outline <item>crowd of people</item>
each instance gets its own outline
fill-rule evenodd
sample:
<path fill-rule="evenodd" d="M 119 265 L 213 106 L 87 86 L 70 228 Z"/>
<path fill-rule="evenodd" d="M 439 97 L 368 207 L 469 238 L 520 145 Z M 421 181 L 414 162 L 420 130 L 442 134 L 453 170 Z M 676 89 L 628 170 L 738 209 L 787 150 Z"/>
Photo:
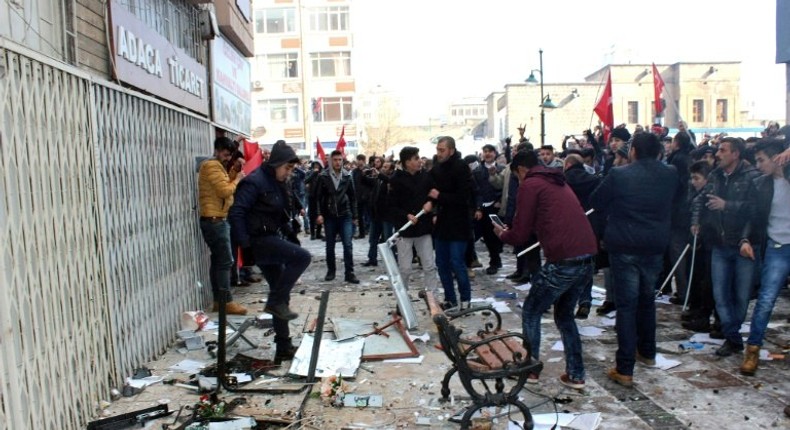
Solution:
<path fill-rule="evenodd" d="M 580 339 L 574 319 L 587 319 L 592 307 L 593 274 L 602 270 L 607 298 L 595 311 L 601 316 L 616 310 L 618 345 L 615 367 L 606 372 L 609 378 L 624 386 L 632 386 L 635 362 L 655 365 L 656 293 L 669 293 L 671 303 L 683 306 L 682 327 L 725 340 L 715 354 L 725 357 L 745 350 L 741 373 L 755 374 L 760 350 L 775 301 L 790 275 L 790 128 L 769 127 L 760 138 L 741 139 L 724 135 L 698 137 L 682 121 L 673 137 L 664 126 L 636 127 L 632 133 L 623 125 L 613 128 L 605 140 L 600 128 L 563 138 L 559 154 L 551 144 L 534 148 L 520 126 L 518 144 L 507 139 L 499 145 L 484 145 L 480 154 L 461 155 L 452 136 L 438 138 L 435 154 L 420 154 L 417 147 L 403 147 L 397 158 L 359 155 L 352 164 L 341 151 L 333 151 L 326 163 L 301 161 L 285 142 L 276 143 L 260 168 L 245 176 L 233 140 L 218 137 L 213 158 L 200 165 L 200 226 L 211 253 L 211 279 L 215 310 L 224 305 L 228 313 L 245 314 L 246 309 L 231 299 L 229 286 L 246 280 L 235 271 L 237 256 L 260 269 L 272 289 L 265 310 L 274 316 L 278 361 L 293 357 L 287 321 L 298 316 L 288 307 L 291 288 L 310 263 L 311 255 L 301 247 L 298 234 L 301 228 L 311 240 L 325 240 L 326 283 L 336 279 L 336 242 L 342 242 L 344 281 L 356 285 L 352 238 L 368 238 L 368 254 L 362 266 L 378 266 L 378 245 L 392 235 L 394 228 L 409 224 L 395 247 L 399 268 L 407 287 L 420 268 L 425 289 L 441 284 L 445 309 L 471 307 L 471 282 L 480 263 L 474 243 L 483 241 L 489 258 L 483 273 L 495 276 L 501 268 L 505 245 L 518 255 L 515 271 L 505 276 L 514 283 L 533 283 L 522 310 L 523 332 L 529 336 L 531 355 L 539 359 L 540 316 L 551 307 L 565 347 L 566 369 L 559 382 L 572 388 L 583 389 L 585 376 Z M 750 335 L 744 347 L 739 331 L 754 298 Z M 537 382 L 540 375 L 529 375 L 528 382 Z"/>

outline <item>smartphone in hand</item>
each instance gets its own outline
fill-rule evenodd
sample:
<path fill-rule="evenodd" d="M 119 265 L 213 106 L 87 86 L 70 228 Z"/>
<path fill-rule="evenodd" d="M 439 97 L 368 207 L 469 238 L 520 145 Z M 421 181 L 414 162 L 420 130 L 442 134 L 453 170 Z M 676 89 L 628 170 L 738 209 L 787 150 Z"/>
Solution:
<path fill-rule="evenodd" d="M 501 227 L 504 228 L 506 227 L 503 221 L 495 214 L 490 214 L 489 217 L 490 218 L 492 222 L 497 224 Z"/>

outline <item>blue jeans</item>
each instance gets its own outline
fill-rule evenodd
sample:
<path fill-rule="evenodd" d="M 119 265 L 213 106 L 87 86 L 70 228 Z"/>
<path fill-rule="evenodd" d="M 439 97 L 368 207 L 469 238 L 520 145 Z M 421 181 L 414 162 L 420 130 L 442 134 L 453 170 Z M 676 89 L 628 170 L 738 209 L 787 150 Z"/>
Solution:
<path fill-rule="evenodd" d="M 756 303 L 753 312 L 750 332 L 747 342 L 750 345 L 762 346 L 766 328 L 769 322 L 774 305 L 781 290 L 785 287 L 787 279 L 790 274 L 790 244 L 781 245 L 769 239 L 762 264 L 761 283 Z"/>
<path fill-rule="evenodd" d="M 737 345 L 742 345 L 743 341 L 739 331 L 746 316 L 753 286 L 755 261 L 741 256 L 737 246 L 714 246 L 712 250 L 711 276 L 715 306 L 720 319 L 723 333 L 726 339 Z M 755 245 L 755 257 L 759 259 L 758 250 Z"/>
<path fill-rule="evenodd" d="M 354 273 L 352 240 L 354 227 L 351 215 L 336 217 L 328 216 L 324 217 L 327 265 L 328 272 L 334 274 L 336 270 L 335 251 L 336 236 L 339 231 L 343 247 L 343 255 L 345 270 L 345 274 L 349 275 Z"/>
<path fill-rule="evenodd" d="M 213 221 L 205 219 L 200 219 L 200 227 L 203 238 L 210 251 L 210 263 L 209 274 L 213 297 L 214 301 L 220 301 L 220 292 L 225 293 L 225 300 L 228 302 L 232 301 L 230 290 L 231 269 L 234 261 L 231 248 L 230 227 L 228 221 Z"/>
<path fill-rule="evenodd" d="M 541 331 L 540 323 L 542 314 L 554 304 L 554 317 L 555 323 L 561 334 L 566 362 L 566 372 L 572 380 L 584 380 L 585 375 L 582 357 L 582 346 L 574 316 L 574 309 L 583 289 L 592 278 L 594 263 L 590 263 L 576 266 L 561 266 L 551 263 L 546 263 L 532 279 L 532 287 L 523 305 L 522 316 L 523 333 L 527 336 L 531 346 L 530 354 L 534 357 L 539 358 Z"/>
<path fill-rule="evenodd" d="M 435 241 L 436 263 L 437 269 L 444 291 L 444 301 L 450 303 L 457 304 L 458 302 L 454 287 L 453 274 L 457 278 L 461 302 L 471 301 L 471 287 L 465 263 L 465 257 L 467 241 L 453 241 L 437 239 Z"/>
<path fill-rule="evenodd" d="M 593 281 L 592 275 L 586 285 L 582 289 L 582 291 L 579 297 L 578 304 L 580 307 L 585 306 L 590 308 L 592 304 L 592 293 Z"/>
<path fill-rule="evenodd" d="M 653 359 L 656 354 L 656 322 L 655 287 L 663 267 L 663 254 L 647 255 L 637 255 L 609 252 L 610 269 L 613 279 L 615 304 L 617 309 L 616 324 L 618 347 L 616 354 L 616 368 L 618 373 L 629 376 L 633 375 L 636 352 L 647 359 Z"/>

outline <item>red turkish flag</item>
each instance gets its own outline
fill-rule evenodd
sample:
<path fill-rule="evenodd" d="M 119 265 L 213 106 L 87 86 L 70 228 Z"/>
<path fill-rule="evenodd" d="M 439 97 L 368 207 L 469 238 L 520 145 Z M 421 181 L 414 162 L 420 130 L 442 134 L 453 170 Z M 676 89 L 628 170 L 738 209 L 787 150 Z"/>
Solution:
<path fill-rule="evenodd" d="M 603 124 L 603 133 L 605 144 L 608 144 L 609 137 L 614 125 L 613 111 L 611 73 L 609 74 L 603 94 L 595 106 L 594 111 Z"/>
<path fill-rule="evenodd" d="M 242 171 L 247 175 L 248 175 L 262 164 L 262 155 L 261 150 L 257 142 L 247 141 L 249 140 L 244 140 L 243 143 L 244 145 L 243 150 L 245 161 Z"/>
<path fill-rule="evenodd" d="M 336 148 L 336 150 L 340 151 L 344 158 L 345 158 L 345 152 L 346 140 L 345 142 L 344 136 L 345 126 L 343 125 L 340 136 L 337 143 Z"/>
<path fill-rule="evenodd" d="M 326 154 L 317 136 L 316 143 L 316 151 L 317 155 L 321 161 L 322 164 L 325 168 L 327 164 L 326 155 Z"/>
<path fill-rule="evenodd" d="M 664 81 L 660 75 L 656 66 L 653 62 L 652 68 L 654 79 L 654 99 L 656 116 L 660 116 L 663 110 L 663 107 L 661 101 L 661 95 L 664 89 L 665 85 Z"/>

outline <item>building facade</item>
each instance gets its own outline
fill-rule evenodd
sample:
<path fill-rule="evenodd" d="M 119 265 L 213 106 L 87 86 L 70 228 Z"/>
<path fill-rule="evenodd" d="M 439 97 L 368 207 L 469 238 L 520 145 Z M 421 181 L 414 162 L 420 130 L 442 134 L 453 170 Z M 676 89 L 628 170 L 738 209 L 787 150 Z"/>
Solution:
<path fill-rule="evenodd" d="M 546 142 L 558 150 L 567 135 L 579 135 L 585 130 L 599 124 L 593 110 L 602 93 L 608 74 L 612 75 L 613 111 L 616 125 L 624 123 L 632 131 L 637 124 L 648 126 L 658 121 L 670 128 L 676 128 L 679 120 L 685 120 L 692 129 L 719 128 L 724 129 L 742 127 L 744 123 L 740 109 L 740 62 L 718 62 L 714 63 L 678 63 L 656 66 L 666 85 L 662 96 L 665 108 L 663 116 L 657 118 L 654 105 L 654 91 L 652 65 L 608 65 L 592 73 L 582 83 L 558 83 L 544 84 L 544 93 L 550 97 L 556 108 L 544 110 Z M 496 103 L 496 112 L 489 112 L 488 121 L 494 121 L 498 116 L 505 127 L 489 127 L 489 137 L 499 139 L 509 136 L 517 136 L 517 126 L 526 124 L 526 134 L 534 144 L 540 143 L 540 89 L 538 85 L 520 84 L 506 84 L 504 96 L 499 97 L 497 92 L 489 96 L 489 108 Z"/>
<path fill-rule="evenodd" d="M 235 136 L 249 134 L 249 120 L 238 122 L 249 109 L 249 75 L 244 76 L 246 57 L 252 54 L 252 8 L 249 0 L 15 0 L 0 2 L 0 130 L 0 194 L 5 204 L 0 205 L 0 316 L 0 356 L 0 429 L 82 429 L 102 412 L 95 406 L 138 367 L 161 354 L 172 342 L 183 311 L 205 308 L 210 299 L 207 252 L 198 227 L 196 176 L 196 158 L 211 155 L 213 139 L 219 134 Z"/>
<path fill-rule="evenodd" d="M 254 26 L 255 54 L 252 70 L 252 134 L 262 145 L 270 145 L 281 138 L 294 147 L 299 155 L 312 157 L 315 152 L 315 140 L 319 140 L 327 152 L 335 148 L 342 132 L 346 141 L 346 152 L 352 154 L 357 152 L 358 132 L 356 124 L 356 84 L 353 73 L 352 1 L 348 0 L 256 0 L 254 4 Z"/>

